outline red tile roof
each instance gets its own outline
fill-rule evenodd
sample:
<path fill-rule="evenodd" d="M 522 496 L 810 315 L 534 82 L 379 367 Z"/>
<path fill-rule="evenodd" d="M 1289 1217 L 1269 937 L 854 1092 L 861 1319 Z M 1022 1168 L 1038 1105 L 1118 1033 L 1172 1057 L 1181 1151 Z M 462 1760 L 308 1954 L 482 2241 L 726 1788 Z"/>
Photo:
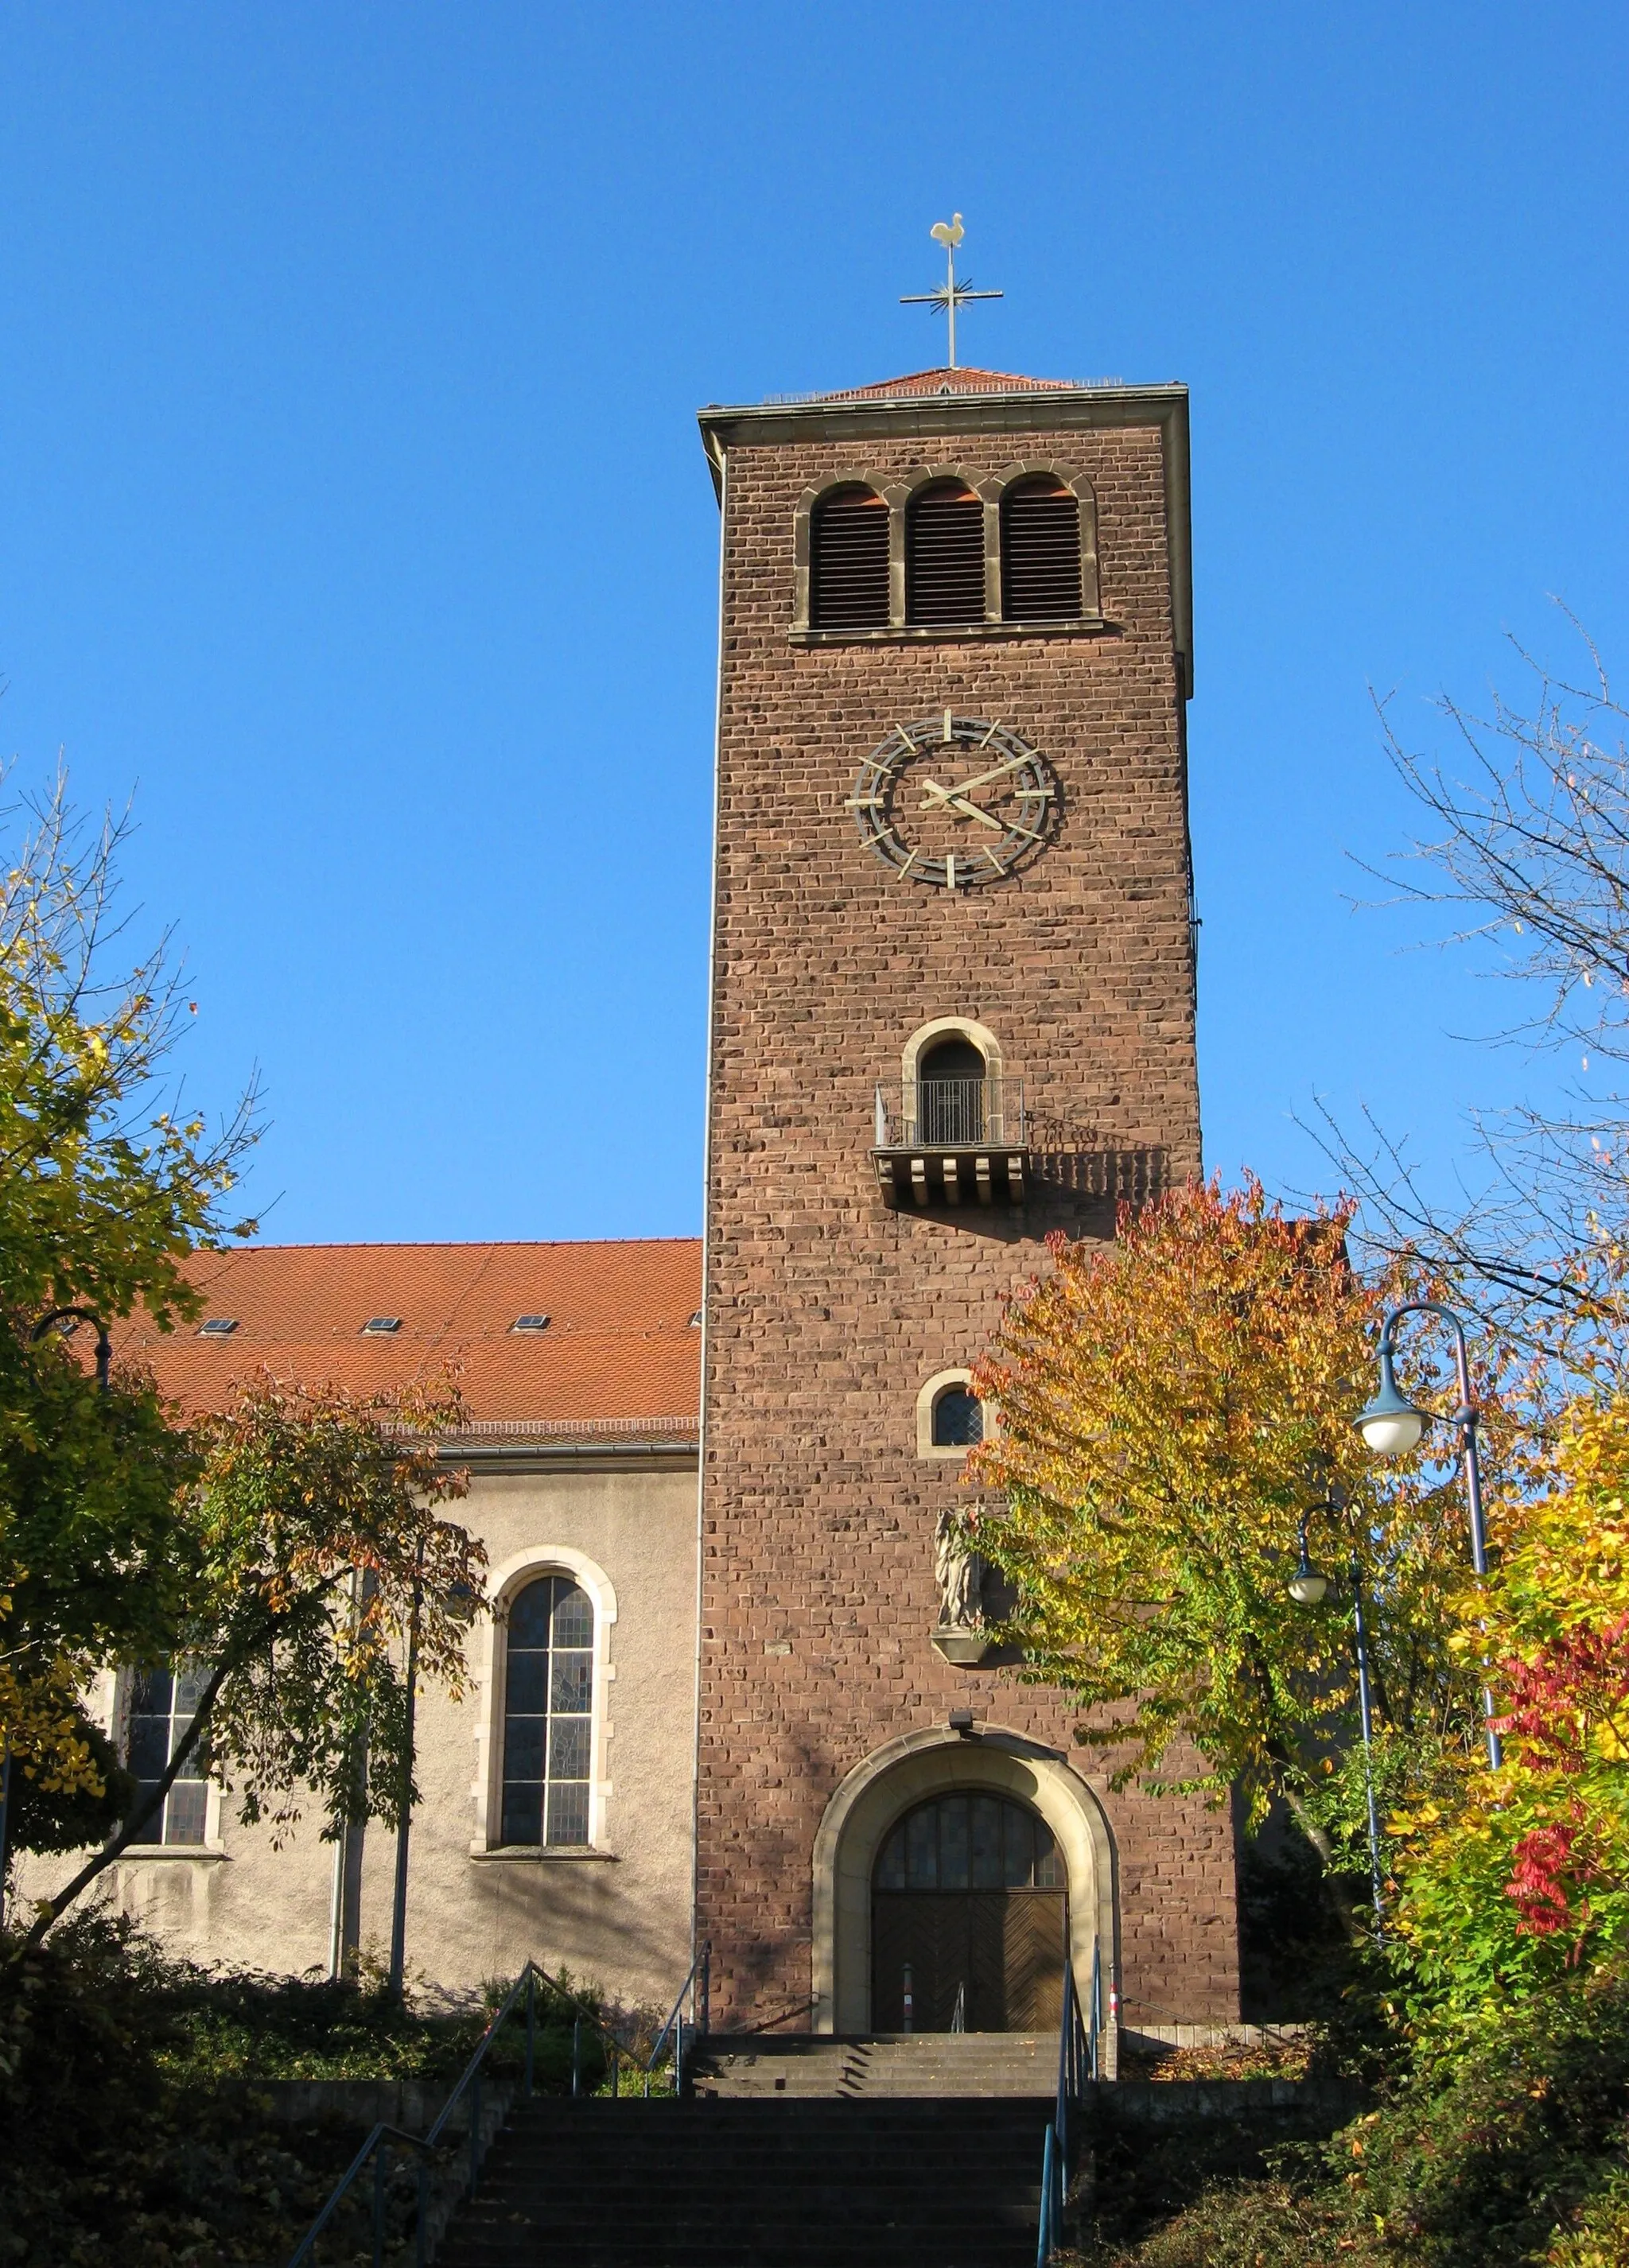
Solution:
<path fill-rule="evenodd" d="M 115 1359 L 149 1366 L 163 1392 L 191 1411 L 219 1406 L 235 1382 L 266 1368 L 281 1379 L 370 1391 L 437 1377 L 450 1365 L 481 1431 L 549 1432 L 695 1430 L 699 1405 L 699 1331 L 689 1322 L 701 1305 L 701 1244 L 693 1239 L 589 1242 L 254 1247 L 195 1256 L 187 1270 L 204 1298 L 202 1316 L 234 1320 L 232 1334 L 202 1336 L 195 1323 L 163 1334 L 140 1313 L 114 1329 Z M 516 1317 L 542 1312 L 551 1319 L 542 1332 L 514 1332 Z M 380 1316 L 400 1317 L 399 1331 L 364 1336 L 363 1325 Z"/>
<path fill-rule="evenodd" d="M 1046 391 L 1075 390 L 1072 381 L 1045 379 L 962 366 L 925 370 L 865 387 L 844 389 L 819 398 L 835 401 L 855 400 L 900 394 L 1043 390 Z"/>

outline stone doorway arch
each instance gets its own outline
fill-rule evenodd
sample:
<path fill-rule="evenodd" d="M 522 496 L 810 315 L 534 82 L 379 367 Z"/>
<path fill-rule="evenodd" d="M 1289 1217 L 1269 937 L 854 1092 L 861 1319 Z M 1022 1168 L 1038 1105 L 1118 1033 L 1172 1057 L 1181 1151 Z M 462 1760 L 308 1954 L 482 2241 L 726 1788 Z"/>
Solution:
<path fill-rule="evenodd" d="M 863 2035 L 872 2030 L 872 1900 L 873 1868 L 885 1837 L 907 1811 L 931 1796 L 955 1791 L 1004 1794 L 1033 1808 L 1050 1828 L 1068 1873 L 1070 1950 L 1081 1990 L 1087 1990 L 1095 1940 L 1101 1946 L 1105 1993 L 1118 1976 L 1115 1851 L 1107 1820 L 1095 1792 L 1058 1752 L 1020 1734 L 996 1727 L 982 1727 L 970 1737 L 936 1727 L 902 1735 L 873 1752 L 848 1773 L 827 1805 L 813 1848 L 812 2022 L 816 2032 Z"/>

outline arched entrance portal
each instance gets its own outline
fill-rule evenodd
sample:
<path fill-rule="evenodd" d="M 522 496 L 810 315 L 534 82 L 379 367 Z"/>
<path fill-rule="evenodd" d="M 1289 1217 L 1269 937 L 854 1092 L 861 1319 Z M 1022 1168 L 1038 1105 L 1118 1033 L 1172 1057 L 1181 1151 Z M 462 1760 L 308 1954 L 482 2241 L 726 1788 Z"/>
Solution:
<path fill-rule="evenodd" d="M 907 1896 L 910 1890 L 910 1816 L 947 1797 L 998 1799 L 1030 1822 L 1029 1881 L 978 1894 L 1012 1896 L 1021 1888 L 1045 1893 L 1045 1911 L 1066 1934 L 1078 1979 L 1089 1978 L 1095 1946 L 1101 1949 L 1106 1988 L 1118 1975 L 1115 1855 L 1107 1821 L 1094 1792 L 1058 1752 L 1019 1733 L 984 1724 L 968 1737 L 945 1727 L 925 1728 L 891 1740 L 852 1767 L 828 1802 L 813 1849 L 811 1978 L 814 2030 L 856 2035 L 896 2027 L 894 2007 L 888 1970 L 904 1965 L 890 1950 L 873 1959 L 873 1931 L 895 1926 L 884 1883 L 892 1879 L 891 1837 L 903 1826 Z M 935 1871 L 958 1869 L 962 1814 L 949 1808 L 932 1812 Z M 918 2028 L 948 2024 L 951 2009 L 915 2012 Z M 970 1896 L 974 1820 L 970 1801 L 966 1814 L 970 1888 L 951 1897 Z M 1006 1809 L 999 1811 L 1003 1877 L 1009 1865 Z M 1022 1844 L 1015 1828 L 1012 1867 L 1021 1864 Z M 988 1871 L 993 1845 L 987 1840 L 978 1866 Z M 981 1831 L 988 1839 L 991 1814 L 980 1813 Z M 1004 1941 L 1001 1964 L 1004 1992 L 1008 1968 Z M 1035 1879 L 1056 1868 L 1055 1881 Z"/>
<path fill-rule="evenodd" d="M 1068 1891 L 1060 1854 L 1046 1822 L 1028 1806 L 989 1792 L 941 1795 L 913 1808 L 889 1832 L 876 1859 L 873 1879 L 873 2029 L 947 2032 L 957 2026 L 969 2031 L 1054 2030 L 1060 2020 Z"/>

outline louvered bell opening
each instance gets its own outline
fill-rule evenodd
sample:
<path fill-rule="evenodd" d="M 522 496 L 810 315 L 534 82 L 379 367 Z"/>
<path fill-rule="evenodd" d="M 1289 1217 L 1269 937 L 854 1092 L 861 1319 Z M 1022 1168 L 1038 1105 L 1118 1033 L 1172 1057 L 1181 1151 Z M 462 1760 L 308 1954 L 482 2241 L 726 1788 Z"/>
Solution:
<path fill-rule="evenodd" d="M 1003 611 L 1007 621 L 1028 622 L 1078 619 L 1082 612 L 1079 501 L 1070 491 L 1049 481 L 1011 490 L 1003 500 Z"/>
<path fill-rule="evenodd" d="M 843 492 L 819 505 L 814 517 L 812 544 L 812 623 L 818 629 L 887 629 L 889 620 L 888 559 L 888 511 L 884 500 L 867 490 Z"/>
<path fill-rule="evenodd" d="M 908 543 L 908 621 L 914 626 L 955 626 L 981 622 L 984 616 L 984 516 L 982 504 L 970 490 L 958 487 L 927 490 L 917 498 L 910 513 Z"/>

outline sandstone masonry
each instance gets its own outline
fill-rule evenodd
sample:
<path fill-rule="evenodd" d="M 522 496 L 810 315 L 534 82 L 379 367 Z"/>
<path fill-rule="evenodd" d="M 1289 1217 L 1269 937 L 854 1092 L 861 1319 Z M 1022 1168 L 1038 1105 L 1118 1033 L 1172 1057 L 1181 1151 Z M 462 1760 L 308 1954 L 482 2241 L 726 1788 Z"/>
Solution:
<path fill-rule="evenodd" d="M 1227 2020 L 1239 2013 L 1234 1840 L 1229 1817 L 1198 1802 L 1109 1791 L 1101 1760 L 1072 1745 L 1068 1707 L 1001 1666 L 954 1668 L 934 1651 L 933 1522 L 964 1491 L 959 1464 L 918 1457 L 915 1406 L 925 1379 L 976 1357 L 1015 1290 L 1044 1264 L 1047 1233 L 1111 1235 L 1115 1201 L 1200 1167 L 1183 735 L 1187 674 L 1186 393 L 1176 388 L 934 394 L 703 414 L 724 512 L 716 876 L 708 1130 L 698 1822 L 698 1934 L 713 1944 L 713 2018 L 726 2027 L 797 2016 L 811 2001 L 812 1853 L 822 1814 L 845 1773 L 898 1734 L 945 1725 L 953 1709 L 1053 1747 L 1096 1790 L 1114 1837 L 1118 1980 L 1128 2021 Z M 808 491 L 864 471 L 881 488 L 951 464 L 976 484 L 1018 461 L 1062 466 L 1092 483 L 1105 628 L 1050 636 L 998 630 L 800 641 L 794 618 L 795 522 Z M 893 725 L 948 708 L 1006 725 L 1043 753 L 1062 788 L 1058 839 L 1022 873 L 955 895 L 897 877 L 859 843 L 849 799 L 860 762 Z M 870 1161 L 875 1084 L 896 1079 L 907 1036 L 934 1017 L 966 1017 L 998 1035 L 1008 1079 L 1024 1082 L 1037 1157 L 1026 1204 L 890 1210 Z"/>

